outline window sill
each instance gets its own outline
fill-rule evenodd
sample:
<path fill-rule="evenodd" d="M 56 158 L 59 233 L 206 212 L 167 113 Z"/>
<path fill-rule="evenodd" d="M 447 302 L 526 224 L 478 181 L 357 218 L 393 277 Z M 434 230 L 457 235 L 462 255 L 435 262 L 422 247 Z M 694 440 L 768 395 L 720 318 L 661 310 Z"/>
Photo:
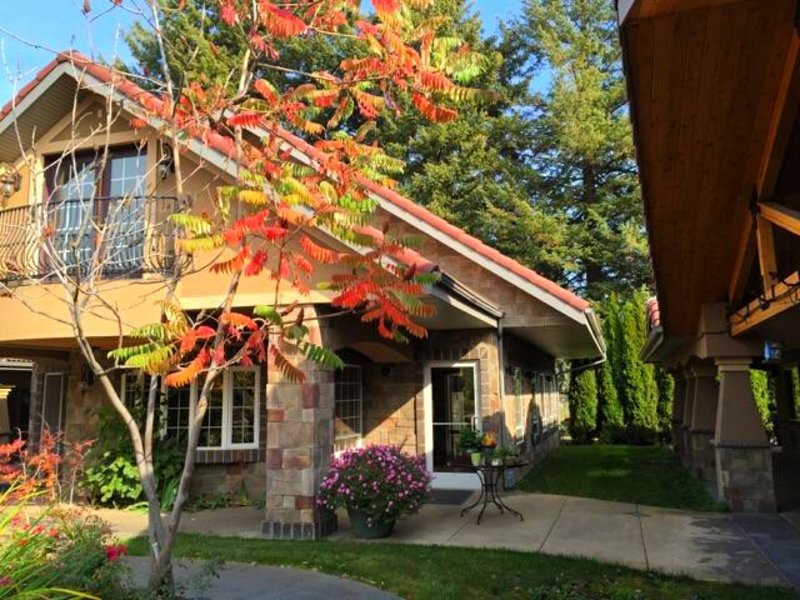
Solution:
<path fill-rule="evenodd" d="M 198 448 L 196 460 L 197 464 L 230 464 L 253 463 L 265 461 L 265 453 L 263 449 L 255 447 L 245 449 L 239 448 Z"/>

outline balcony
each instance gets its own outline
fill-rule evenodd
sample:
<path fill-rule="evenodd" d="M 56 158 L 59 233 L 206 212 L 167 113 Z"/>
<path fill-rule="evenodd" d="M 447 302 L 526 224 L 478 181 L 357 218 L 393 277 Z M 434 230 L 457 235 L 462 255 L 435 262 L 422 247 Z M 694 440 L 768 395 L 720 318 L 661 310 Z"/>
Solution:
<path fill-rule="evenodd" d="M 83 198 L 36 204 L 0 210 L 0 282 L 7 284 L 53 280 L 60 275 L 79 280 L 90 278 L 135 278 L 147 273 L 167 273 L 175 267 L 176 255 L 174 244 L 176 228 L 167 218 L 184 206 L 176 196 L 127 196 Z"/>

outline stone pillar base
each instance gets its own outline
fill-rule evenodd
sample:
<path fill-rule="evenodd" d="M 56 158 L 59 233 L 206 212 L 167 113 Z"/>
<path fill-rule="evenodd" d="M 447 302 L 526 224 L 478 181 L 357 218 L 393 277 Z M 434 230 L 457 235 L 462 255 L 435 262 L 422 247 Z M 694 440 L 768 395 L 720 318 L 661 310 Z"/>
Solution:
<path fill-rule="evenodd" d="M 682 420 L 672 420 L 671 422 L 672 448 L 675 455 L 680 459 L 683 455 L 683 445 Z"/>
<path fill-rule="evenodd" d="M 775 490 L 772 463 L 772 454 L 769 447 L 759 446 L 736 446 L 717 443 L 715 447 L 715 460 L 716 466 L 718 499 L 728 502 L 730 509 L 735 512 L 773 512 L 777 509 L 774 490 Z"/>
<path fill-rule="evenodd" d="M 683 425 L 680 430 L 681 440 L 681 460 L 684 465 L 692 471 L 694 471 L 693 465 L 692 436 L 688 425 Z"/>
<path fill-rule="evenodd" d="M 714 431 L 703 430 L 691 430 L 692 463 L 696 476 L 702 480 L 707 481 L 713 484 L 717 483 L 715 449 L 713 443 Z"/>
<path fill-rule="evenodd" d="M 324 514 L 318 513 L 316 522 L 298 522 L 262 521 L 262 533 L 267 539 L 280 540 L 314 540 L 322 538 L 332 534 L 338 529 L 338 521 L 335 513 L 330 512 Z"/>

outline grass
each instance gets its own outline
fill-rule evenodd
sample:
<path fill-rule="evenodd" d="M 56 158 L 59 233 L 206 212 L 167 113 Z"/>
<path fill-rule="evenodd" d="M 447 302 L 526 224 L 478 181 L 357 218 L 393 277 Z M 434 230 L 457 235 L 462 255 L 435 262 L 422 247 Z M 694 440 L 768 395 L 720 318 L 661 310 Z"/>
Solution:
<path fill-rule="evenodd" d="M 247 539 L 190 534 L 182 534 L 176 542 L 176 556 L 296 567 L 315 570 L 359 580 L 410 599 L 462 599 L 479 598 L 565 600 L 595 599 L 624 600 L 656 599 L 751 600 L 779 600 L 799 597 L 786 589 L 700 582 L 686 578 L 666 576 L 600 563 L 592 560 L 499 550 L 331 541 L 300 542 Z M 130 540 L 129 549 L 132 554 L 143 555 L 148 551 L 144 537 Z"/>
<path fill-rule="evenodd" d="M 523 491 L 538 492 L 585 497 L 655 506 L 702 511 L 712 511 L 725 510 L 725 505 L 714 500 L 703 484 L 681 465 L 668 448 L 647 446 L 575 445 L 564 445 L 552 453 L 520 482 L 517 488 Z"/>

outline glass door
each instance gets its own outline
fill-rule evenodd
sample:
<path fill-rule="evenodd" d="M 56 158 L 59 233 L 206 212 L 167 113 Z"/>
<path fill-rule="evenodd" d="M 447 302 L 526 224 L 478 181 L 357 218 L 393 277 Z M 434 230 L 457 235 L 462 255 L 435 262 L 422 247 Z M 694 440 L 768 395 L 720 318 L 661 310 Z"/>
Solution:
<path fill-rule="evenodd" d="M 435 472 L 459 472 L 470 471 L 470 460 L 468 455 L 459 449 L 458 442 L 461 431 L 465 428 L 472 427 L 480 428 L 480 413 L 477 391 L 475 365 L 456 365 L 449 367 L 431 367 L 431 387 L 433 426 L 433 467 Z"/>

